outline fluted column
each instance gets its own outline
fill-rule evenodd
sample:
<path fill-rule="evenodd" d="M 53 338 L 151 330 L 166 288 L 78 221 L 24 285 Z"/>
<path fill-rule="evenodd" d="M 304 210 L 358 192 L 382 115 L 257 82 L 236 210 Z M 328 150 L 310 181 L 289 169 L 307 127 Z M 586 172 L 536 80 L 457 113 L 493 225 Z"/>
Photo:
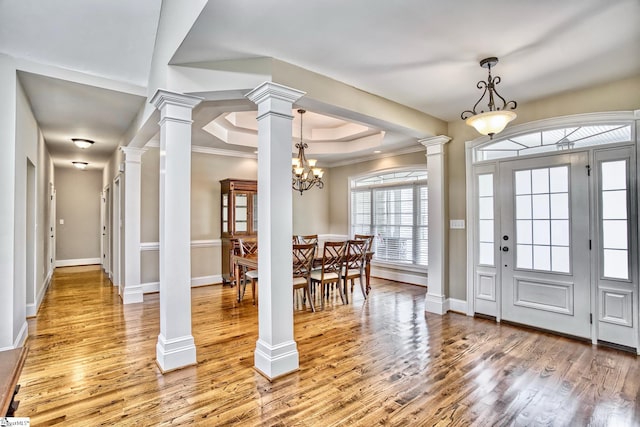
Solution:
<path fill-rule="evenodd" d="M 293 232 L 292 221 L 291 160 L 292 156 L 292 104 L 305 94 L 303 92 L 270 82 L 266 82 L 247 94 L 247 98 L 258 105 L 258 237 L 259 336 L 254 355 L 254 368 L 271 380 L 298 369 L 299 361 L 297 347 L 293 337 L 292 261 L 291 237 Z"/>
<path fill-rule="evenodd" d="M 125 157 L 124 190 L 125 195 L 124 200 L 124 255 L 123 259 L 124 269 L 124 288 L 121 297 L 124 304 L 143 302 L 143 294 L 141 284 L 140 272 L 141 210 L 141 162 L 142 154 L 147 150 L 143 148 L 121 147 Z"/>
<path fill-rule="evenodd" d="M 151 101 L 161 114 L 160 127 L 160 191 L 159 234 L 160 246 L 159 251 L 160 289 L 160 331 L 156 348 L 157 363 L 163 372 L 195 364 L 196 360 L 196 349 L 191 330 L 191 255 L 190 240 L 191 168 L 191 141 L 192 109 L 201 102 L 200 98 L 166 91 L 160 89 L 155 94 Z"/>
<path fill-rule="evenodd" d="M 429 210 L 428 227 L 428 288 L 425 300 L 425 312 L 443 314 L 447 312 L 445 285 L 446 263 L 448 246 L 445 237 L 446 228 L 445 179 L 446 163 L 444 145 L 450 141 L 449 137 L 442 135 L 423 139 L 418 141 L 425 146 L 427 151 L 428 191 Z"/>

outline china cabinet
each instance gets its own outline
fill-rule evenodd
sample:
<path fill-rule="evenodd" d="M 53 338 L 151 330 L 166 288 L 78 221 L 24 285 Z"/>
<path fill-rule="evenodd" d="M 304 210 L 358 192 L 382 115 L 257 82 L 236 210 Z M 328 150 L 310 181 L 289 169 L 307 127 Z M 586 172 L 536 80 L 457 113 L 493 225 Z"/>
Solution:
<path fill-rule="evenodd" d="M 226 179 L 221 181 L 221 221 L 222 259 L 221 263 L 223 283 L 227 284 L 233 281 L 234 274 L 231 264 L 231 255 L 235 248 L 238 239 L 257 239 L 257 180 Z"/>

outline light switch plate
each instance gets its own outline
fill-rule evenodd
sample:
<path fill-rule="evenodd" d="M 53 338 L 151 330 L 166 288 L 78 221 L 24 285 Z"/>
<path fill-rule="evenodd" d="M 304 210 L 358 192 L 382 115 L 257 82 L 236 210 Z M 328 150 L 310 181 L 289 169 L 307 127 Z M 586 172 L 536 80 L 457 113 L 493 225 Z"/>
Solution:
<path fill-rule="evenodd" d="M 60 219 L 59 222 L 60 225 L 64 225 L 64 219 Z"/>
<path fill-rule="evenodd" d="M 451 220 L 450 221 L 450 229 L 464 229 L 465 227 L 465 220 L 461 219 L 453 219 Z"/>

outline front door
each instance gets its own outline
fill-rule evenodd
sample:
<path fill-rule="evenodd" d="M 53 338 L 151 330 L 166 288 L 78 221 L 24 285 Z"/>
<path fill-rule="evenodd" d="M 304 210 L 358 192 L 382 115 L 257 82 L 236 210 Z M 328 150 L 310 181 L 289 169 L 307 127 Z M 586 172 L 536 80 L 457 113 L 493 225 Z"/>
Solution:
<path fill-rule="evenodd" d="M 590 232 L 588 160 L 588 153 L 574 153 L 541 158 L 500 162 L 501 218 L 499 242 L 500 254 L 502 319 L 580 337 L 591 337 L 590 314 Z"/>

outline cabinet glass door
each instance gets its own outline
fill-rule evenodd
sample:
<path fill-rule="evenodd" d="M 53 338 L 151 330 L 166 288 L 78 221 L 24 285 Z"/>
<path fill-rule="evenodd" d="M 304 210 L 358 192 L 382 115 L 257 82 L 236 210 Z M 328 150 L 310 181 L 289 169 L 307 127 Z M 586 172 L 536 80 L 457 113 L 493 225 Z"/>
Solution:
<path fill-rule="evenodd" d="M 223 234 L 228 232 L 228 193 L 227 195 L 226 193 L 222 195 L 222 230 Z"/>
<path fill-rule="evenodd" d="M 246 233 L 248 230 L 248 198 L 247 194 L 236 194 L 235 199 L 235 228 L 236 232 L 242 233 Z"/>

